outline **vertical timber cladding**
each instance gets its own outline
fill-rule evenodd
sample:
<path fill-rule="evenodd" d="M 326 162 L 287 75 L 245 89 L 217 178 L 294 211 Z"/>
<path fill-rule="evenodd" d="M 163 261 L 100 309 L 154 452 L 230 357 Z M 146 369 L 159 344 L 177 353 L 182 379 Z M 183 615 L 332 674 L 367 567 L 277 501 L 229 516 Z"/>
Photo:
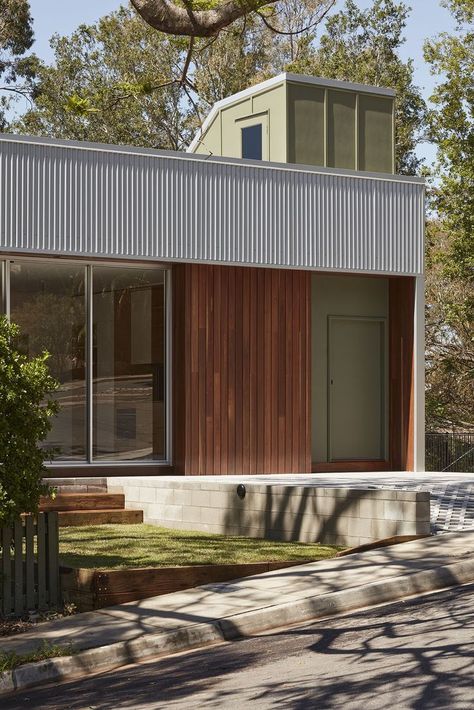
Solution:
<path fill-rule="evenodd" d="M 390 343 L 390 457 L 393 470 L 412 471 L 414 467 L 414 321 L 415 293 L 415 279 L 411 277 L 391 277 L 389 281 Z"/>
<path fill-rule="evenodd" d="M 174 461 L 176 473 L 199 475 L 311 472 L 310 411 L 310 328 L 311 274 L 306 271 L 192 264 L 182 264 L 173 266 L 173 401 Z"/>

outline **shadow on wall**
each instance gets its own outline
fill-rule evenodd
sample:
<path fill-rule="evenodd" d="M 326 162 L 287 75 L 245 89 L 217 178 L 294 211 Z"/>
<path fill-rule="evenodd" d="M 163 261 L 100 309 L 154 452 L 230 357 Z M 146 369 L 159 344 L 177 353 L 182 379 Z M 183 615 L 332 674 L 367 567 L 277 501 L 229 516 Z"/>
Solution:
<path fill-rule="evenodd" d="M 371 538 L 373 533 L 371 518 L 361 519 L 359 502 L 363 500 L 370 507 L 372 502 L 373 513 L 377 516 L 377 505 L 384 502 L 368 498 L 365 490 L 329 489 L 332 495 L 324 495 L 325 490 L 308 487 L 282 486 L 265 486 L 265 492 L 256 491 L 251 487 L 247 487 L 245 498 L 241 500 L 236 494 L 232 505 L 227 508 L 224 523 L 224 531 L 228 534 L 252 535 L 272 539 L 309 542 L 317 541 L 329 544 L 346 544 L 350 538 Z"/>

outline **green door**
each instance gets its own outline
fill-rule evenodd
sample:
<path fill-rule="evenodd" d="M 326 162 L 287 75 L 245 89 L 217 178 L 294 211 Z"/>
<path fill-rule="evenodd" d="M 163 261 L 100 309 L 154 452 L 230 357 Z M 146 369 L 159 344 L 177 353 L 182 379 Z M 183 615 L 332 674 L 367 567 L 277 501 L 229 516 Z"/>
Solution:
<path fill-rule="evenodd" d="M 385 460 L 386 414 L 385 320 L 376 318 L 328 316 L 328 443 L 329 461 L 358 460 Z"/>

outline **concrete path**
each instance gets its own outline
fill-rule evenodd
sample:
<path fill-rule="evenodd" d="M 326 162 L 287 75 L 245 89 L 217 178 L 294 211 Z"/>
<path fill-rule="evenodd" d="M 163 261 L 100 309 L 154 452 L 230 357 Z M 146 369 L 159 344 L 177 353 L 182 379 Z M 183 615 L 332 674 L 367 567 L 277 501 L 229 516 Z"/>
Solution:
<path fill-rule="evenodd" d="M 378 583 L 384 583 L 426 571 L 435 572 L 441 568 L 460 561 L 474 564 L 474 533 L 445 534 L 440 545 L 440 538 L 432 537 L 368 552 L 274 571 L 232 582 L 209 585 L 73 616 L 40 625 L 31 632 L 0 639 L 1 650 L 25 653 L 41 645 L 44 641 L 61 644 L 72 643 L 75 650 L 99 647 L 140 638 L 144 635 L 168 632 L 232 618 L 250 612 L 271 614 L 283 605 L 291 606 L 309 599 L 321 600 L 351 590 L 364 601 L 364 589 L 368 590 L 366 604 L 377 603 L 377 596 L 369 592 Z M 277 617 L 272 626 L 285 625 L 283 615 L 280 625 Z"/>
<path fill-rule="evenodd" d="M 469 530 L 474 530 L 474 474 L 452 473 L 411 473 L 389 472 L 373 472 L 369 473 L 305 474 L 263 476 L 228 476 L 222 477 L 223 482 L 248 483 L 266 483 L 276 485 L 295 484 L 314 487 L 321 487 L 377 489 L 382 488 L 404 490 L 429 491 L 431 495 L 431 524 L 433 533 L 439 533 Z M 210 479 L 215 481 L 217 477 L 200 476 L 203 482 Z"/>

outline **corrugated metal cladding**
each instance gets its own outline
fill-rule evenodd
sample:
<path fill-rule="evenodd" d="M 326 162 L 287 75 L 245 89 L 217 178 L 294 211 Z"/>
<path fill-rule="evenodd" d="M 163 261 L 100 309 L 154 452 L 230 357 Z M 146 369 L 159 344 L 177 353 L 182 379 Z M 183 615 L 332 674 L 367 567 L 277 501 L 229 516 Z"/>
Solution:
<path fill-rule="evenodd" d="M 209 261 L 236 264 L 408 274 L 420 274 L 423 268 L 423 229 L 424 191 L 421 182 L 363 177 L 279 166 L 249 164 L 219 159 L 207 160 L 186 155 L 94 148 L 0 139 L 0 248 L 7 250 L 29 250 L 34 252 L 124 258 Z"/>

